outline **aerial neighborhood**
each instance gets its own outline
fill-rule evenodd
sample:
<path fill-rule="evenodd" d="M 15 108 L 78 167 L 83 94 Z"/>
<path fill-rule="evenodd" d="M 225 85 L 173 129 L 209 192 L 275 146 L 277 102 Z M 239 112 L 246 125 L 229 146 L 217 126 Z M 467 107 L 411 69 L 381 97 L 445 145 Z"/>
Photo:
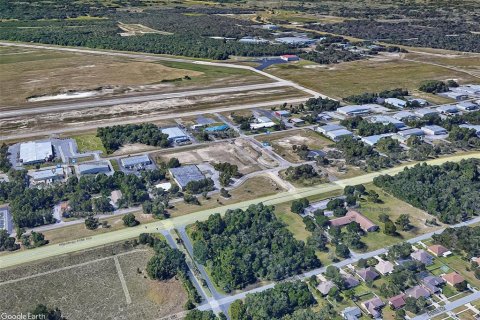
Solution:
<path fill-rule="evenodd" d="M 0 206 L 0 313 L 4 319 L 52 319 L 321 320 L 339 319 L 480 320 L 480 30 L 480 8 L 476 0 L 438 2 L 290 1 L 192 1 L 186 0 L 56 1 L 0 2 Z"/>

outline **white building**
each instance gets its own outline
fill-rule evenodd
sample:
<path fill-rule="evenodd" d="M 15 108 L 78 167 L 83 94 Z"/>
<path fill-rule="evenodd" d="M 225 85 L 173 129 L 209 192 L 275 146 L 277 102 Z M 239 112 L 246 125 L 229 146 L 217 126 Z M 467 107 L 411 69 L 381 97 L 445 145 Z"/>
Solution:
<path fill-rule="evenodd" d="M 421 108 L 423 109 L 418 109 L 414 111 L 416 115 L 420 116 L 418 117 L 423 117 L 428 116 L 435 115 L 439 114 L 437 113 L 439 112 L 433 109 L 425 108 Z"/>
<path fill-rule="evenodd" d="M 436 125 L 431 125 L 427 126 L 421 127 L 421 129 L 425 134 L 430 135 L 444 135 L 448 133 L 448 131 L 444 128 L 440 126 Z"/>
<path fill-rule="evenodd" d="M 172 142 L 183 141 L 188 140 L 189 138 L 187 134 L 181 129 L 178 127 L 172 127 L 168 128 L 164 128 L 160 131 L 164 134 L 168 135 L 168 140 Z"/>
<path fill-rule="evenodd" d="M 61 180 L 65 178 L 65 174 L 63 168 L 51 168 L 53 169 L 48 169 L 30 172 L 28 174 L 32 179 L 34 182 L 41 183 L 50 183 L 56 181 Z"/>
<path fill-rule="evenodd" d="M 442 105 L 444 106 L 437 107 L 436 110 L 442 114 L 451 114 L 458 113 L 460 110 L 454 105 Z"/>
<path fill-rule="evenodd" d="M 346 129 L 346 127 L 340 125 L 334 124 L 328 124 L 326 125 L 317 127 L 316 130 L 317 131 L 323 134 L 325 134 L 331 131 L 339 130 L 342 129 Z"/>
<path fill-rule="evenodd" d="M 403 100 L 396 98 L 386 98 L 384 101 L 384 103 L 391 105 L 398 108 L 404 108 L 406 106 L 407 102 Z"/>
<path fill-rule="evenodd" d="M 341 130 L 336 130 L 327 132 L 326 135 L 328 137 L 334 141 L 336 142 L 344 138 L 349 136 L 353 136 L 353 133 L 348 130 L 344 129 L 339 129 Z"/>
<path fill-rule="evenodd" d="M 29 142 L 20 144 L 20 152 L 19 157 L 20 161 L 24 164 L 32 164 L 50 161 L 53 159 L 53 150 L 52 143 L 49 141 L 45 142 Z"/>

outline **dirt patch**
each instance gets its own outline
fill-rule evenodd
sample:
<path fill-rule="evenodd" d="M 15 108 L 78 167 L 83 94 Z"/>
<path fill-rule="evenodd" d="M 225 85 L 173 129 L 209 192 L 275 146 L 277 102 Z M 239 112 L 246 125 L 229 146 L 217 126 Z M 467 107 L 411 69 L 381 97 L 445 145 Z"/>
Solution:
<path fill-rule="evenodd" d="M 134 248 L 120 244 L 116 244 L 78 253 L 54 258 L 27 266 L 23 266 L 0 271 L 2 281 L 9 279 L 10 283 L 0 283 L 0 309 L 15 314 L 32 310 L 36 304 L 41 303 L 61 309 L 63 314 L 69 319 L 155 319 L 182 311 L 182 307 L 186 300 L 186 294 L 180 282 L 174 279 L 162 282 L 151 280 L 146 277 L 145 267 L 153 252 L 150 248 L 140 247 Z M 131 304 L 127 301 L 127 296 L 122 287 L 120 277 L 124 277 Z M 33 294 L 38 288 L 42 288 L 41 294 Z M 118 259 L 120 270 L 116 267 L 115 259 Z"/>
<path fill-rule="evenodd" d="M 260 170 L 261 168 L 258 163 L 259 153 L 247 151 L 244 143 L 232 143 L 227 142 L 223 143 L 220 143 L 192 150 L 178 152 L 153 156 L 162 161 L 167 161 L 173 157 L 178 158 L 182 164 L 216 163 L 221 162 L 228 162 L 237 165 L 241 174 L 246 174 Z"/>

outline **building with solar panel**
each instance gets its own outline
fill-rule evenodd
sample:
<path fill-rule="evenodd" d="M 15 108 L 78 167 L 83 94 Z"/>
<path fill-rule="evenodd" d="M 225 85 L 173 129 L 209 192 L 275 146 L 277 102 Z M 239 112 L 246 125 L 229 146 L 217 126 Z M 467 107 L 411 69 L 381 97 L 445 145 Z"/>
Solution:
<path fill-rule="evenodd" d="M 205 177 L 198 167 L 195 165 L 187 165 L 176 168 L 170 168 L 169 170 L 170 174 L 174 180 L 183 191 L 188 183 L 192 181 L 200 181 L 205 179 Z"/>

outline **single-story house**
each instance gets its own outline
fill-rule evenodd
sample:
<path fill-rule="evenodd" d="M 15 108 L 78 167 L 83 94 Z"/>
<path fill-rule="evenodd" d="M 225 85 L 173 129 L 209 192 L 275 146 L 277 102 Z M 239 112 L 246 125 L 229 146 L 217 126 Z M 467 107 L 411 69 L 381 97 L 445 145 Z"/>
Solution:
<path fill-rule="evenodd" d="M 110 197 L 110 203 L 113 207 L 118 208 L 118 203 L 120 199 L 121 199 L 123 195 L 121 191 L 119 190 L 115 190 L 111 192 Z"/>
<path fill-rule="evenodd" d="M 349 210 L 345 216 L 330 220 L 330 225 L 333 226 L 342 227 L 352 222 L 356 222 L 360 224 L 361 228 L 366 232 L 372 232 L 377 230 L 378 226 L 376 225 L 367 218 L 360 213 L 356 211 L 352 210 Z"/>
<path fill-rule="evenodd" d="M 381 315 L 380 311 L 383 306 L 385 305 L 381 299 L 377 297 L 376 297 L 362 303 L 362 306 L 366 309 L 369 314 L 375 318 L 379 318 Z"/>
<path fill-rule="evenodd" d="M 375 272 L 373 268 L 369 267 L 370 268 L 364 268 L 357 271 L 357 274 L 365 281 L 373 281 L 379 277 L 379 273 Z"/>
<path fill-rule="evenodd" d="M 394 310 L 401 308 L 406 305 L 405 298 L 405 294 L 403 293 L 400 294 L 393 297 L 389 298 L 389 304 Z"/>
<path fill-rule="evenodd" d="M 416 260 L 428 266 L 429 265 L 433 264 L 433 257 L 424 250 L 422 249 L 421 249 L 411 253 L 411 257 L 415 260 Z"/>
<path fill-rule="evenodd" d="M 331 289 L 335 287 L 335 285 L 332 281 L 328 280 L 323 282 L 322 282 L 316 287 L 319 292 L 323 295 L 328 295 Z"/>
<path fill-rule="evenodd" d="M 421 127 L 421 129 L 425 134 L 430 135 L 444 135 L 448 133 L 448 131 L 444 128 L 440 126 L 436 125 L 429 125 L 427 126 Z"/>
<path fill-rule="evenodd" d="M 391 273 L 394 269 L 394 265 L 389 261 L 381 260 L 376 266 L 375 264 L 375 269 L 383 275 Z"/>
<path fill-rule="evenodd" d="M 356 278 L 355 277 L 350 275 L 345 275 L 344 278 L 345 287 L 348 289 L 354 288 L 360 284 L 360 281 Z"/>
<path fill-rule="evenodd" d="M 451 272 L 451 273 L 443 275 L 442 277 L 445 281 L 448 284 L 452 286 L 458 285 L 459 284 L 465 281 L 465 279 L 461 275 L 456 272 Z"/>
<path fill-rule="evenodd" d="M 291 118 L 289 121 L 289 122 L 294 124 L 295 125 L 301 125 L 305 123 L 305 120 L 298 118 Z"/>
<path fill-rule="evenodd" d="M 417 285 L 405 291 L 405 294 L 409 297 L 411 297 L 417 299 L 421 297 L 427 298 L 428 297 L 431 295 L 429 291 L 427 289 L 420 285 Z"/>
<path fill-rule="evenodd" d="M 355 306 L 356 307 L 349 307 L 344 309 L 341 313 L 342 317 L 346 320 L 355 320 L 361 317 L 362 315 L 361 309 Z"/>
<path fill-rule="evenodd" d="M 433 294 L 439 292 L 440 290 L 439 286 L 445 283 L 445 280 L 444 280 L 440 277 L 430 275 L 422 279 L 421 281 L 425 288 L 431 292 Z"/>
<path fill-rule="evenodd" d="M 451 254 L 451 251 L 450 251 L 445 247 L 441 245 L 436 244 L 428 247 L 427 250 L 432 253 L 436 256 L 439 257 L 443 256 L 447 256 Z"/>

